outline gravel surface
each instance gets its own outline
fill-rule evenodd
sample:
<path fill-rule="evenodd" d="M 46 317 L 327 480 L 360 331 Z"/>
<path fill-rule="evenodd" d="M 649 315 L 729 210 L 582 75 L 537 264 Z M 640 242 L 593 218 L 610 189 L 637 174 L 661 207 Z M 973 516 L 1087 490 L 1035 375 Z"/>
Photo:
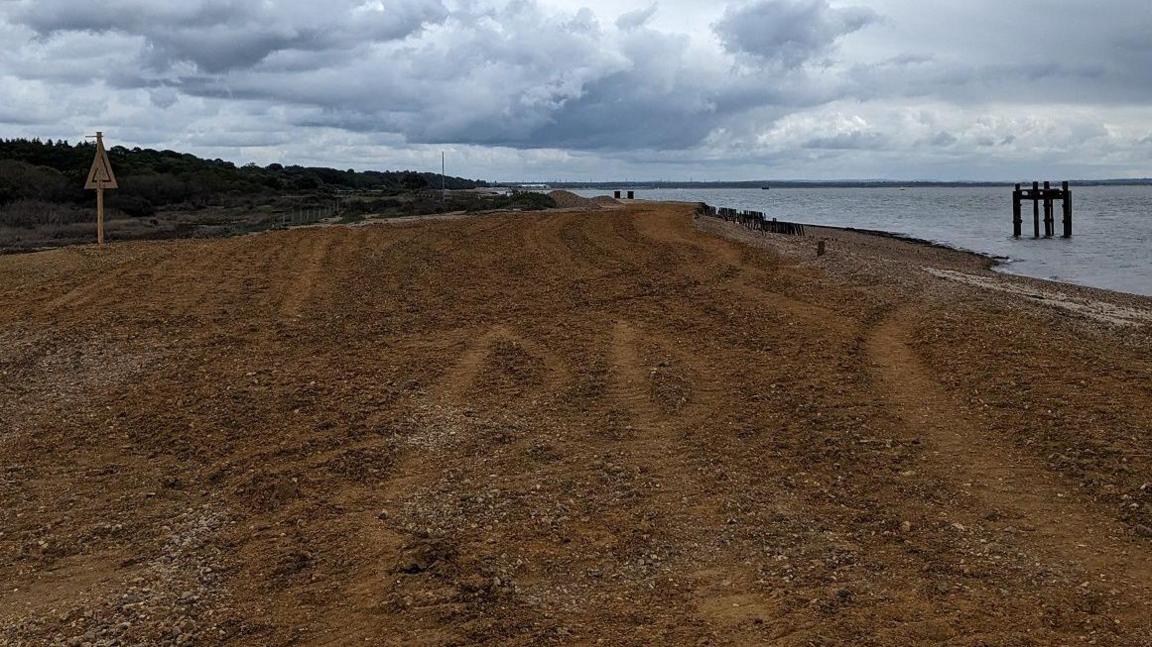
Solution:
<path fill-rule="evenodd" d="M 1152 304 L 1146 299 L 1002 276 L 978 256 L 859 233 L 812 228 L 806 237 L 763 235 L 693 213 L 693 205 L 637 203 L 611 208 L 301 229 L 223 240 L 115 244 L 0 259 L 0 645 L 532 645 L 551 644 L 992 645 L 1152 645 L 1152 382 Z"/>

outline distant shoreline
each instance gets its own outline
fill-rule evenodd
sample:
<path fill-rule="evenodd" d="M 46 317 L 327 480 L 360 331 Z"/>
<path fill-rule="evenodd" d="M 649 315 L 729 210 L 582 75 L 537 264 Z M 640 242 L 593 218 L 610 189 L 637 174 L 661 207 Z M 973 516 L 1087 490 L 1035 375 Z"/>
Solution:
<path fill-rule="evenodd" d="M 829 230 L 842 231 L 894 239 L 912 244 L 928 246 L 973 255 L 988 261 L 989 267 L 993 268 L 1011 263 L 1013 258 L 991 254 L 942 242 L 912 236 L 896 232 L 873 229 L 820 225 L 811 225 L 805 224 L 805 227 L 815 230 L 824 229 Z"/>
<path fill-rule="evenodd" d="M 977 283 L 982 287 L 1015 294 L 1025 300 L 1066 308 L 1068 299 L 1142 308 L 1141 321 L 1152 321 L 1152 296 L 1121 290 L 1068 281 L 1006 271 L 1012 260 L 951 245 L 880 230 L 817 225 L 805 225 L 807 235 L 799 237 L 764 234 L 746 229 L 737 224 L 713 218 L 696 217 L 697 228 L 755 246 L 768 248 L 808 260 L 813 252 L 813 241 L 823 238 L 828 242 L 830 255 L 838 269 L 853 268 L 848 274 L 858 270 L 856 265 L 863 262 L 888 280 L 896 280 L 902 274 L 898 271 L 893 274 L 889 263 L 908 264 L 915 269 L 926 269 L 940 278 Z M 875 264 L 877 258 L 887 259 L 885 263 Z"/>
<path fill-rule="evenodd" d="M 622 181 L 617 183 L 607 182 L 561 182 L 547 183 L 547 188 L 589 190 L 660 190 L 693 189 L 768 189 L 864 188 L 966 188 L 1013 187 L 1017 182 L 997 181 L 963 182 L 959 181 L 886 181 L 878 180 L 802 181 L 798 180 L 778 181 L 759 181 L 717 182 L 646 182 Z M 1115 186 L 1152 186 L 1152 178 L 1137 178 L 1133 179 L 1071 180 L 1070 185 L 1074 187 Z M 510 187 L 520 183 L 505 183 Z"/>

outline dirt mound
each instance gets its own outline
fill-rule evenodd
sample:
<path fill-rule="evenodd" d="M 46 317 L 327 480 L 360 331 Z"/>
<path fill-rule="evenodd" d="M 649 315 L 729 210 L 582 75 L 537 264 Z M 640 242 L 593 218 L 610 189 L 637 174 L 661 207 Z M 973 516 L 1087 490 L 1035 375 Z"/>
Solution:
<path fill-rule="evenodd" d="M 612 206 L 621 204 L 619 201 L 612 197 L 607 195 L 597 196 L 590 199 L 598 205 L 603 206 Z"/>
<path fill-rule="evenodd" d="M 592 199 L 585 198 L 569 191 L 561 190 L 556 190 L 549 193 L 549 195 L 556 203 L 559 208 L 596 208 L 600 205 Z"/>

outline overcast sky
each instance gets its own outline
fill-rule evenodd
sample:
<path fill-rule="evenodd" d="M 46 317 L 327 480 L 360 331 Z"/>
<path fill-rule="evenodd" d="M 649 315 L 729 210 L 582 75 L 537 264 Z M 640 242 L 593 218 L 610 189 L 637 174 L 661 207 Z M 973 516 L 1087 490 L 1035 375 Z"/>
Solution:
<path fill-rule="evenodd" d="M 1152 176 L 1152 3 L 1148 0 L 859 0 L 770 0 L 701 2 L 685 0 L 181 0 L 0 0 L 0 135 L 77 139 L 100 128 L 112 144 L 174 149 L 241 162 L 318 164 L 361 169 L 438 169 L 441 150 L 447 151 L 451 174 L 490 179 L 759 179 L 763 178 L 1040 179 Z"/>

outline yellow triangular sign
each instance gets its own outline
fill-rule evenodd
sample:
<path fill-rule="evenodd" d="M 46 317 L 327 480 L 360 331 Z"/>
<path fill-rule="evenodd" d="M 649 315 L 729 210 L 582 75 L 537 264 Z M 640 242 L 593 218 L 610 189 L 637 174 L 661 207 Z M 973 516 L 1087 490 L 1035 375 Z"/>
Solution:
<path fill-rule="evenodd" d="M 108 157 L 103 145 L 102 140 L 98 139 L 96 155 L 88 175 L 85 188 L 89 190 L 100 189 L 118 189 L 118 185 Z"/>

